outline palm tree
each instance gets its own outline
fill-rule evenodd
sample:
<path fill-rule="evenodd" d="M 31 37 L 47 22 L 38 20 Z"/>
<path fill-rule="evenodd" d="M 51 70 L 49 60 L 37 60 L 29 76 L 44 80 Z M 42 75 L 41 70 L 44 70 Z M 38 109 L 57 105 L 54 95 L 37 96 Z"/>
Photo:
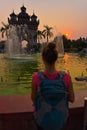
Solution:
<path fill-rule="evenodd" d="M 53 36 L 53 33 L 50 31 L 54 28 L 47 26 L 49 25 L 44 25 L 45 30 L 44 28 L 43 33 L 46 38 L 48 44 L 49 41 L 49 38 Z"/>
<path fill-rule="evenodd" d="M 0 28 L 0 32 L 2 33 L 2 38 L 3 38 L 5 34 L 8 38 L 8 34 L 9 24 L 6 24 L 3 22 L 2 21 L 3 27 Z"/>
<path fill-rule="evenodd" d="M 43 31 L 37 30 L 36 36 L 35 34 L 33 38 L 36 40 L 37 40 L 37 48 L 39 52 L 41 50 L 41 46 L 42 46 L 40 42 L 41 39 L 46 37 L 44 36 Z"/>
<path fill-rule="evenodd" d="M 37 42 L 40 43 L 40 41 L 42 38 L 46 38 L 45 37 L 43 33 L 43 31 L 38 30 L 35 36 L 33 37 L 36 38 L 37 38 Z"/>

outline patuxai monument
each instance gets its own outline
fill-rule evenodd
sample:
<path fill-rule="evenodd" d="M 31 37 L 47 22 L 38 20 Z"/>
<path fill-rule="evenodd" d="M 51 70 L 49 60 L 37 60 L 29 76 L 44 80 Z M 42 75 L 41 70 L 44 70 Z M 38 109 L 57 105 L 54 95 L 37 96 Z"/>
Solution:
<path fill-rule="evenodd" d="M 35 15 L 34 10 L 32 15 L 31 15 L 27 13 L 26 8 L 24 5 L 20 8 L 21 12 L 20 10 L 19 14 L 15 14 L 14 10 L 9 16 L 8 18 L 9 28 L 10 26 L 8 34 L 8 39 L 13 39 L 13 42 L 15 42 L 13 47 L 14 49 L 14 50 L 18 48 L 16 47 L 20 48 L 21 51 L 22 45 L 22 41 L 26 41 L 27 43 L 27 52 L 31 51 L 29 50 L 33 48 L 37 45 L 37 32 L 39 24 L 39 20 L 38 20 L 36 15 Z M 17 46 L 16 44 L 17 41 Z"/>

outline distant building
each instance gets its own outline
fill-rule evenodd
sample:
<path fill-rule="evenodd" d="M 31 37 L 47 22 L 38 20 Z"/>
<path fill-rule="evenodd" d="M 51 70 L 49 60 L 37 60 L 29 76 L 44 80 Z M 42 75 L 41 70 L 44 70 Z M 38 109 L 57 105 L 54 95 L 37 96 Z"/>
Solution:
<path fill-rule="evenodd" d="M 37 44 L 37 34 L 36 36 L 39 24 L 39 19 L 38 21 L 37 17 L 33 11 L 33 14 L 31 16 L 26 12 L 26 8 L 24 5 L 20 8 L 21 10 L 22 11 L 18 14 L 15 14 L 14 10 L 10 15 L 10 18 L 8 18 L 8 22 L 10 25 L 11 27 L 12 25 L 16 27 L 18 37 L 19 37 L 20 42 L 23 42 L 21 41 L 26 40 L 28 42 L 28 46 L 32 46 Z"/>

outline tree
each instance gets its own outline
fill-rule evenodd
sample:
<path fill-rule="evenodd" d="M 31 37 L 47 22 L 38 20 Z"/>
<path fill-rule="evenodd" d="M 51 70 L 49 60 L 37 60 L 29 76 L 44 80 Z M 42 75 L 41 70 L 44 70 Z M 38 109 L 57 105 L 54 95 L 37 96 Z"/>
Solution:
<path fill-rule="evenodd" d="M 53 36 L 53 33 L 50 31 L 54 28 L 47 26 L 49 25 L 44 25 L 45 30 L 44 28 L 43 33 L 46 38 L 48 44 L 49 41 L 49 38 Z"/>
<path fill-rule="evenodd" d="M 7 41 L 3 40 L 5 41 L 0 41 L 0 51 L 3 52 L 4 52 L 5 46 L 5 42 Z"/>
<path fill-rule="evenodd" d="M 40 43 L 40 41 L 42 38 L 46 38 L 45 37 L 43 33 L 43 31 L 38 30 L 35 36 L 33 37 L 36 38 L 37 38 L 37 42 Z"/>
<path fill-rule="evenodd" d="M 70 49 L 70 48 L 72 45 L 72 44 L 71 40 L 66 37 L 66 35 L 61 36 L 63 37 L 63 41 L 64 47 L 65 50 Z"/>
<path fill-rule="evenodd" d="M 2 38 L 3 38 L 5 34 L 8 38 L 8 34 L 9 24 L 6 24 L 3 22 L 2 21 L 3 27 L 1 27 L 0 31 L 2 34 Z"/>

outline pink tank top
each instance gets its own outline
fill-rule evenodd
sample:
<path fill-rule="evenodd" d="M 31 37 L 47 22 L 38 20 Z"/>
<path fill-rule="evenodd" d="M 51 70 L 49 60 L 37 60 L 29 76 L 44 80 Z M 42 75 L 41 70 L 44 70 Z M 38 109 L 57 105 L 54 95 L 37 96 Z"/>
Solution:
<path fill-rule="evenodd" d="M 32 81 L 35 87 L 38 87 L 40 83 L 40 79 L 38 75 L 38 73 L 34 73 L 32 76 Z M 50 74 L 46 72 L 42 72 L 44 76 L 45 75 L 48 79 L 52 80 L 56 78 L 59 72 L 55 72 L 52 74 Z M 64 81 L 66 85 L 67 88 L 70 87 L 71 82 L 70 78 L 71 79 L 69 74 L 65 73 L 64 77 Z"/>

